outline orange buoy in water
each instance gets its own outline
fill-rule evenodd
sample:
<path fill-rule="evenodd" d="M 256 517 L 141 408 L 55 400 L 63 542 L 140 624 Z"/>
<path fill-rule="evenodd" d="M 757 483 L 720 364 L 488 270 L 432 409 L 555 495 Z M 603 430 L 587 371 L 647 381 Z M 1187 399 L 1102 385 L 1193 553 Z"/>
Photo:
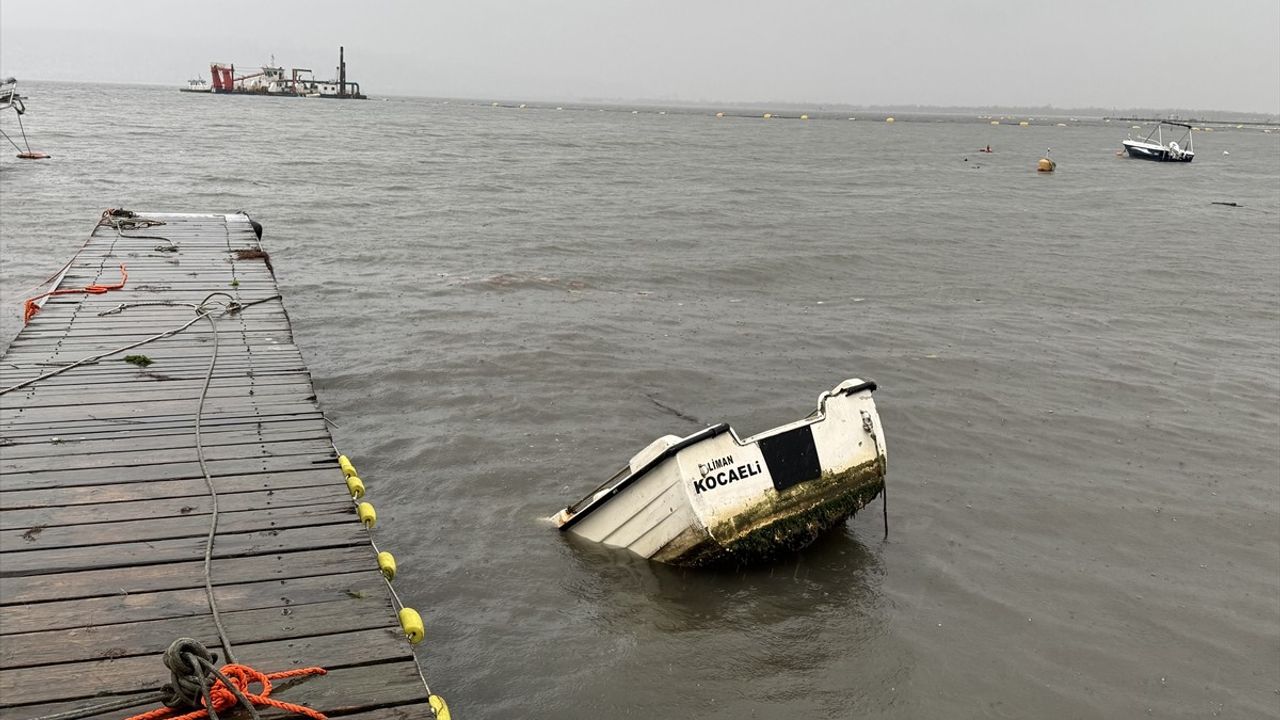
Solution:
<path fill-rule="evenodd" d="M 26 152 L 21 152 L 17 154 L 17 158 L 30 160 L 49 159 L 51 156 L 45 153 L 37 151 L 28 151 Z"/>
<path fill-rule="evenodd" d="M 1053 172 L 1056 167 L 1056 162 L 1046 157 L 1039 159 L 1037 168 L 1038 172 Z"/>

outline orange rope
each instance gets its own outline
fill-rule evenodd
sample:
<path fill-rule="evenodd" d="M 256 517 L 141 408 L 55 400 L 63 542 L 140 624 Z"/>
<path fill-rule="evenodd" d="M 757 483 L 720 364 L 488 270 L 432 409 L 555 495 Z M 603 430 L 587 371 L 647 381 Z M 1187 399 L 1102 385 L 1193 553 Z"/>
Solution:
<path fill-rule="evenodd" d="M 219 669 L 251 703 L 257 706 L 269 706 L 317 720 L 327 720 L 326 715 L 312 708 L 269 698 L 272 688 L 271 680 L 325 674 L 326 670 L 320 667 L 310 667 L 265 674 L 245 665 L 228 664 Z M 168 707 L 162 707 L 125 719 L 130 720 L 197 720 L 208 716 L 208 707 L 173 717 L 169 716 L 176 710 Z M 219 713 L 237 704 L 238 700 L 220 679 L 210 689 L 214 710 Z M 256 694 L 249 691 L 250 683 L 258 683 L 262 689 Z"/>
<path fill-rule="evenodd" d="M 127 280 L 128 275 L 124 264 L 120 264 L 122 279 L 118 284 L 110 285 L 91 284 L 80 288 L 55 290 L 38 295 L 28 299 L 24 303 L 24 326 L 41 310 L 37 301 L 50 296 L 82 293 L 97 294 L 102 294 L 109 291 L 123 288 Z"/>

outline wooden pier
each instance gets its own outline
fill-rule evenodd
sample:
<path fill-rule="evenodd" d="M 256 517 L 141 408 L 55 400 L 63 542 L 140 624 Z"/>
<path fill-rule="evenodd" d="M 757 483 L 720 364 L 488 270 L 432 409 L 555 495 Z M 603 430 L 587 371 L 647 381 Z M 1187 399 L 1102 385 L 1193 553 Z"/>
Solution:
<path fill-rule="evenodd" d="M 227 662 L 206 587 L 206 567 L 217 612 L 236 661 L 267 673 L 319 665 L 328 674 L 276 681 L 270 698 L 360 720 L 432 717 L 434 704 L 397 615 L 399 600 L 380 572 L 368 529 L 361 523 L 266 256 L 249 218 L 243 214 L 140 214 L 136 217 L 106 215 L 55 284 L 62 293 L 47 298 L 0 360 L 0 719 L 27 720 L 155 691 L 171 678 L 161 656 L 176 638 L 192 637 Z M 160 706 L 152 703 L 91 716 L 125 718 Z M 143 343 L 74 367 L 71 363 Z M 378 483 L 370 478 L 368 500 L 376 499 Z M 264 718 L 289 715 L 268 706 Z"/>

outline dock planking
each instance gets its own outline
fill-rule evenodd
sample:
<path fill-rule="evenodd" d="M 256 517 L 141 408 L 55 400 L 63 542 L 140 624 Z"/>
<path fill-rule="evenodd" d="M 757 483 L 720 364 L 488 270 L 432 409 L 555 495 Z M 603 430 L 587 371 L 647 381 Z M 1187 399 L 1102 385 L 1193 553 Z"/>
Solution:
<path fill-rule="evenodd" d="M 271 697 L 337 716 L 365 719 L 432 716 L 426 683 L 396 618 L 397 602 L 380 574 L 368 534 L 359 523 L 304 361 L 296 345 L 273 272 L 247 215 L 239 214 L 138 214 L 164 224 L 124 231 L 103 220 L 55 282 L 58 290 L 117 284 L 127 271 L 125 286 L 100 293 L 76 292 L 49 296 L 0 358 L 0 581 L 0 717 L 25 720 L 157 689 L 170 678 L 160 656 L 179 636 L 196 638 L 221 657 L 223 652 L 205 588 L 204 559 L 213 507 L 204 472 L 219 496 L 210 578 L 223 626 L 238 661 L 266 672 L 320 665 L 328 674 L 277 683 Z M 198 317 L 194 304 L 216 302 L 214 327 L 205 319 L 166 337 L 68 369 L 70 364 L 169 332 Z M 121 718 L 153 706 L 89 716 Z M 146 366 L 123 361 L 130 354 L 147 356 Z M 244 306 L 237 312 L 221 312 L 231 301 Z"/>

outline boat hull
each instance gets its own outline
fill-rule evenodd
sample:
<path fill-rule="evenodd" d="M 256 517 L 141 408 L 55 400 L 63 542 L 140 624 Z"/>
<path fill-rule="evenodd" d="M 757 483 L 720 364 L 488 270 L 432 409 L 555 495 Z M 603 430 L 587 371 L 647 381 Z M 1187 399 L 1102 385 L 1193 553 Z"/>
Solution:
<path fill-rule="evenodd" d="M 801 549 L 866 506 L 883 491 L 887 461 L 884 440 L 872 396 L 875 385 L 854 378 L 820 397 L 818 412 L 808 418 L 741 440 L 728 425 L 716 426 L 687 437 L 665 436 L 636 455 L 625 470 L 590 495 L 552 518 L 559 528 L 592 541 L 627 549 L 643 557 L 675 565 L 748 564 L 779 554 Z"/>
<path fill-rule="evenodd" d="M 1175 155 L 1166 148 L 1152 145 L 1133 143 L 1127 141 L 1122 144 L 1129 157 L 1139 159 L 1161 162 L 1175 162 L 1190 163 L 1194 158 L 1194 152 L 1183 152 Z"/>

